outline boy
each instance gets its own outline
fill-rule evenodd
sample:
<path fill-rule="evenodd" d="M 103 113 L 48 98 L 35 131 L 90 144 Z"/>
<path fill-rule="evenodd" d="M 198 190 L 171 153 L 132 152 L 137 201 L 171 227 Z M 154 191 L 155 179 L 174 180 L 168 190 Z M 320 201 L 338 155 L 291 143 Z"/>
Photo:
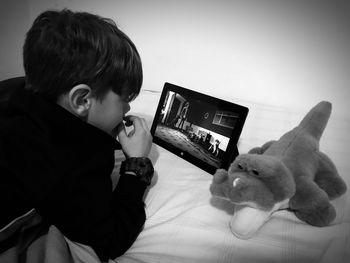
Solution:
<path fill-rule="evenodd" d="M 112 259 L 124 253 L 132 244 L 141 230 L 145 220 L 143 194 L 153 175 L 153 165 L 147 157 L 150 151 L 152 140 L 149 130 L 144 120 L 135 116 L 124 116 L 130 109 L 129 102 L 139 94 L 142 83 L 142 70 L 140 57 L 133 43 L 111 20 L 83 12 L 73 12 L 66 9 L 61 11 L 47 11 L 38 16 L 27 34 L 23 50 L 23 58 L 26 77 L 7 80 L 0 83 L 0 196 L 1 203 L 0 228 L 0 254 L 14 246 L 20 239 L 23 223 L 34 215 L 39 216 L 41 224 L 54 225 L 69 239 L 92 247 L 101 260 Z M 127 159 L 121 165 L 119 182 L 113 191 L 110 176 L 114 166 L 114 153 L 115 149 L 122 149 Z M 130 134 L 126 133 L 123 119 L 132 124 L 134 129 Z"/>

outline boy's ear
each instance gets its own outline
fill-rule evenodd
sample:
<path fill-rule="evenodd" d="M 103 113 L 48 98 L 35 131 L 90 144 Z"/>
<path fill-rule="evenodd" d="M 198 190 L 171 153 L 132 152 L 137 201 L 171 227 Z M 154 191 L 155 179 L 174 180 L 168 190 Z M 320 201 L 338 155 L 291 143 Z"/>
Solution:
<path fill-rule="evenodd" d="M 91 94 L 92 90 L 91 89 L 88 85 L 84 84 L 79 84 L 75 86 L 69 91 L 68 98 L 68 100 L 71 110 L 77 115 L 81 117 L 85 117 L 88 113 L 91 106 Z"/>

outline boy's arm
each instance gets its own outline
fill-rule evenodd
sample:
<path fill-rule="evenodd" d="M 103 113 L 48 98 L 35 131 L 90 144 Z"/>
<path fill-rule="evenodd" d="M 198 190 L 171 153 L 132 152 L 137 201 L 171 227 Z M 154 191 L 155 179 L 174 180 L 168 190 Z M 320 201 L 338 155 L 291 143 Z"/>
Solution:
<path fill-rule="evenodd" d="M 121 174 L 118 184 L 113 192 L 108 191 L 109 187 L 103 187 L 105 192 L 99 191 L 93 192 L 88 196 L 77 193 L 76 198 L 68 198 L 63 201 L 53 197 L 54 201 L 46 200 L 46 204 L 38 209 L 39 214 L 51 221 L 66 237 L 73 241 L 92 247 L 102 262 L 110 259 L 114 259 L 124 253 L 133 243 L 142 229 L 146 218 L 144 206 L 143 197 L 147 185 L 136 177 L 128 174 Z M 90 188 L 91 192 L 95 190 Z"/>
<path fill-rule="evenodd" d="M 150 183 L 153 173 L 153 166 L 150 160 L 141 156 L 147 156 L 151 147 L 152 139 L 145 121 L 135 116 L 127 116 L 134 126 L 134 130 L 131 134 L 126 134 L 124 125 L 120 124 L 118 135 L 119 141 L 122 145 L 122 149 L 127 158 L 122 164 L 120 173 L 121 175 L 118 183 L 113 193 L 109 191 L 100 191 L 97 189 L 110 189 L 111 185 L 101 185 L 92 189 L 89 188 L 90 193 L 82 193 L 81 187 L 79 191 L 82 197 L 89 198 L 83 200 L 76 197 L 72 199 L 78 203 L 74 204 L 67 204 L 67 209 L 60 207 L 61 211 L 56 211 L 52 221 L 56 221 L 58 228 L 69 238 L 75 241 L 91 246 L 95 251 L 101 260 L 113 259 L 122 254 L 131 246 L 142 229 L 146 218 L 144 206 L 143 197 L 146 188 Z M 66 218 L 70 213 L 72 217 Z M 143 174 L 143 170 L 149 171 Z M 46 206 L 50 211 L 54 210 Z M 106 203 L 100 203 L 101 200 Z M 65 189 L 64 185 L 61 189 Z"/>
<path fill-rule="evenodd" d="M 122 245 L 118 247 L 118 250 L 112 251 L 111 255 L 120 255 L 124 253 L 134 242 L 141 231 L 146 220 L 145 205 L 143 201 L 143 197 L 145 190 L 147 186 L 143 183 L 133 176 L 127 175 L 121 175 L 120 179 L 113 194 L 114 211 L 115 211 L 117 216 L 121 216 L 125 218 L 124 224 L 129 229 L 129 233 L 128 240 L 120 240 Z"/>
<path fill-rule="evenodd" d="M 101 222 L 91 227 L 94 228 L 89 230 L 90 234 L 88 238 L 89 242 L 84 241 L 80 241 L 76 238 L 75 241 L 91 246 L 102 261 L 106 261 L 109 259 L 113 259 L 125 253 L 128 248 L 132 245 L 141 231 L 146 218 L 143 199 L 142 198 L 146 187 L 147 186 L 134 177 L 129 175 L 121 175 L 120 179 L 113 193 L 112 201 L 111 214 L 105 218 L 101 218 Z"/>
<path fill-rule="evenodd" d="M 114 220 L 113 225 L 114 232 L 111 236 L 111 230 L 107 230 L 106 236 L 108 236 L 112 239 L 103 242 L 103 235 L 101 235 L 101 239 L 92 246 L 101 259 L 107 254 L 113 259 L 122 254 L 131 246 L 142 229 L 146 218 L 144 207 L 143 197 L 146 187 L 150 185 L 154 170 L 151 162 L 147 157 L 150 151 L 152 143 L 152 138 L 145 120 L 136 116 L 130 115 L 124 118 L 129 126 L 133 125 L 133 131 L 127 134 L 123 122 L 118 127 L 118 138 L 124 153 L 127 158 L 122 164 L 120 170 L 121 175 L 117 185 L 113 193 L 112 216 Z"/>
<path fill-rule="evenodd" d="M 145 221 L 146 217 L 144 206 L 143 198 L 145 190 L 150 184 L 153 176 L 154 170 L 151 161 L 147 158 L 127 158 L 121 165 L 120 173 L 121 175 L 117 185 L 113 192 L 113 211 L 114 225 L 113 227 L 115 232 L 110 243 L 105 245 L 101 243 L 101 247 L 95 245 L 94 249 L 99 256 L 109 254 L 109 257 L 113 259 L 123 254 L 133 243 L 141 231 Z M 108 246 L 110 251 L 104 251 Z"/>
<path fill-rule="evenodd" d="M 122 173 L 114 192 L 111 191 L 112 185 L 108 178 L 94 177 L 87 176 L 78 180 L 71 177 L 67 180 L 62 180 L 53 186 L 51 183 L 56 176 L 52 177 L 49 172 L 45 174 L 47 178 L 41 177 L 41 173 L 34 173 L 34 171 L 26 171 L 30 176 L 30 182 L 37 186 L 35 191 L 29 185 L 26 189 L 31 188 L 39 196 L 26 196 L 30 200 L 38 200 L 34 202 L 38 204 L 34 206 L 45 222 L 55 225 L 65 236 L 73 241 L 88 245 L 92 247 L 101 260 L 113 259 L 122 254 L 131 246 L 142 229 L 146 218 L 144 207 L 143 197 L 147 184 L 134 175 Z M 4 216 L 0 221 L 2 226 L 4 226 L 17 217 L 25 212 L 29 211 L 32 207 L 26 207 L 25 204 L 32 202 L 21 199 L 23 191 L 13 199 L 14 193 L 13 189 L 6 187 L 7 192 L 2 191 L 0 195 L 4 198 L 5 202 L 12 199 L 11 205 L 5 207 Z M 23 178 L 24 172 L 20 172 L 15 175 L 7 178 Z M 15 211 L 11 212 L 14 208 L 18 209 L 23 208 L 23 211 Z M 19 188 L 18 183 L 13 185 L 15 189 Z M 30 184 L 26 180 L 22 184 Z"/>

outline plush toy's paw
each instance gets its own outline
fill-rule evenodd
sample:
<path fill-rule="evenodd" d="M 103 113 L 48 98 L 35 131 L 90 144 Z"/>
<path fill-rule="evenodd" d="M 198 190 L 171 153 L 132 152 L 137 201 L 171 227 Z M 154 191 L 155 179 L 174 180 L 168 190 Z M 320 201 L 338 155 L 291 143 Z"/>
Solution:
<path fill-rule="evenodd" d="M 336 211 L 334 207 L 329 203 L 321 207 L 320 206 L 315 210 L 303 210 L 295 211 L 295 215 L 301 220 L 311 225 L 317 226 L 320 227 L 327 226 L 335 219 L 336 215 Z"/>
<path fill-rule="evenodd" d="M 299 187 L 295 195 L 290 199 L 289 206 L 290 208 L 300 220 L 304 221 L 310 225 L 319 226 L 327 226 L 333 221 L 336 216 L 336 212 L 334 207 L 330 202 L 327 194 L 318 187 L 318 185 L 309 179 L 305 178 L 299 178 Z"/>
<path fill-rule="evenodd" d="M 315 154 L 319 159 L 319 168 L 315 176 L 315 182 L 320 188 L 326 192 L 328 196 L 331 200 L 335 198 L 339 197 L 345 193 L 347 189 L 347 187 L 343 179 L 339 175 L 335 165 L 331 159 L 324 153 L 319 151 Z"/>

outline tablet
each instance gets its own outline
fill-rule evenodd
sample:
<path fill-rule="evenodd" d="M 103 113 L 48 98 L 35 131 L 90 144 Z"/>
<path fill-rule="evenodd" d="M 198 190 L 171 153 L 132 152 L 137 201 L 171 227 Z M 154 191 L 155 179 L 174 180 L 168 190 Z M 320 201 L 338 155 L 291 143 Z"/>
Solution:
<path fill-rule="evenodd" d="M 226 169 L 239 153 L 236 146 L 248 113 L 248 108 L 231 102 L 226 101 L 169 83 L 165 83 L 151 128 L 154 143 L 181 157 L 213 175 L 218 168 L 222 168 Z"/>

